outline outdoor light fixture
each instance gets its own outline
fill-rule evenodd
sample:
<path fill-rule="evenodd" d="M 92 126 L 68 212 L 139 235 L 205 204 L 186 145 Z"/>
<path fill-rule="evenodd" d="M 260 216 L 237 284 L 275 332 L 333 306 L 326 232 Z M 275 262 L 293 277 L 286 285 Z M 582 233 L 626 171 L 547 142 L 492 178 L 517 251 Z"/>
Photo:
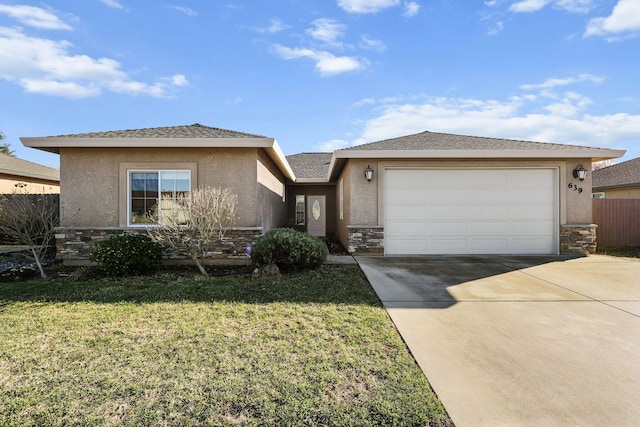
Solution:
<path fill-rule="evenodd" d="M 586 177 L 587 173 L 587 169 L 584 168 L 583 164 L 579 164 L 573 171 L 573 177 L 578 179 L 583 182 Z"/>
<path fill-rule="evenodd" d="M 368 182 L 372 182 L 371 181 L 373 177 L 374 170 L 368 165 L 367 169 L 364 171 L 364 175 Z"/>

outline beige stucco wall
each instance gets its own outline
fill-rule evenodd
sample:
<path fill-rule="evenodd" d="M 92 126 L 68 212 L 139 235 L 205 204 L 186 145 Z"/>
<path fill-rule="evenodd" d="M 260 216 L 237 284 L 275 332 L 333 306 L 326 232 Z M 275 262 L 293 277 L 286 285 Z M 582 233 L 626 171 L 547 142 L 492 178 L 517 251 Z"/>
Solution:
<path fill-rule="evenodd" d="M 258 156 L 256 160 L 256 174 L 257 178 L 255 183 L 257 192 L 258 202 L 258 223 L 262 224 L 266 231 L 272 228 L 283 227 L 286 223 L 286 199 L 285 178 L 272 161 L 262 149 L 257 151 Z"/>
<path fill-rule="evenodd" d="M 596 192 L 601 192 L 605 194 L 605 198 L 610 199 L 640 199 L 640 188 L 628 188 L 624 189 L 620 189 L 602 190 L 601 191 L 593 190 Z"/>
<path fill-rule="evenodd" d="M 19 178 L 3 174 L 0 174 L 0 194 L 10 194 L 14 192 L 17 192 L 33 194 L 58 194 L 60 191 L 60 186 L 56 183 L 45 180 L 41 180 L 23 177 Z"/>
<path fill-rule="evenodd" d="M 166 148 L 156 149 L 64 148 L 60 150 L 61 174 L 61 226 L 126 226 L 127 199 L 126 169 L 188 169 L 192 171 L 192 188 L 205 185 L 227 187 L 238 195 L 239 226 L 250 227 L 259 225 L 258 195 L 256 187 L 258 148 Z"/>
<path fill-rule="evenodd" d="M 341 240 L 345 245 L 348 225 L 384 225 L 384 174 L 385 168 L 405 167 L 442 168 L 488 167 L 505 168 L 515 167 L 546 168 L 552 168 L 558 170 L 558 219 L 559 225 L 568 224 L 582 224 L 591 223 L 591 174 L 582 182 L 572 176 L 573 169 L 580 163 L 589 171 L 591 167 L 591 159 L 561 160 L 529 159 L 523 160 L 465 160 L 445 159 L 439 160 L 349 159 L 341 175 L 345 181 L 345 221 L 338 220 L 338 233 Z M 364 177 L 364 171 L 369 164 L 374 170 L 374 177 L 370 184 Z M 570 183 L 575 187 L 582 188 L 582 193 L 568 188 Z"/>

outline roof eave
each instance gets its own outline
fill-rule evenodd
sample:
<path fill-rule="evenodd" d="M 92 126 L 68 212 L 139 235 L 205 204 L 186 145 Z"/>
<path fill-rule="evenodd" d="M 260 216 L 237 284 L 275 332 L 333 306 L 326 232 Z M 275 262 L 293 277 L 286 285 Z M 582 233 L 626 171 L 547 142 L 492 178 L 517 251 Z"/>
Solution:
<path fill-rule="evenodd" d="M 295 180 L 295 176 L 282 151 L 274 138 L 257 137 L 205 138 L 110 138 L 100 137 L 96 138 L 90 137 L 22 137 L 20 139 L 24 146 L 58 154 L 62 148 L 261 148 L 265 149 L 269 156 L 288 179 Z"/>
<path fill-rule="evenodd" d="M 489 158 L 493 159 L 506 158 L 510 159 L 547 158 L 555 159 L 562 158 L 590 158 L 596 161 L 604 160 L 622 157 L 627 150 L 603 149 L 586 149 L 546 150 L 347 150 L 342 150 L 336 151 L 332 157 L 332 163 L 335 158 L 393 158 L 452 159 L 474 159 Z"/>
<path fill-rule="evenodd" d="M 54 176 L 42 174 L 35 173 L 3 168 L 0 168 L 0 174 L 3 174 L 13 176 L 17 178 L 24 177 L 44 180 L 58 182 L 60 180 L 59 176 Z"/>

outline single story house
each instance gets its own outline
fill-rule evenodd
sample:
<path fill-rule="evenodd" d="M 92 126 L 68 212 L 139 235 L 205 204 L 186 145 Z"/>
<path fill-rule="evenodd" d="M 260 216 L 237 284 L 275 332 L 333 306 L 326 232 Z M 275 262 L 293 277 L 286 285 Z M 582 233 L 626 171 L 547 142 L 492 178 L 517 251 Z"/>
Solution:
<path fill-rule="evenodd" d="M 33 194 L 58 194 L 60 190 L 60 174 L 58 170 L 1 153 L 0 154 L 0 194 L 10 194 L 14 192 L 19 192 Z"/>
<path fill-rule="evenodd" d="M 640 199 L 640 158 L 636 158 L 593 171 L 592 188 L 594 198 L 623 199 Z"/>
<path fill-rule="evenodd" d="M 366 144 L 328 153 L 304 153 L 285 157 L 274 138 L 193 124 L 193 125 L 30 138 L 20 138 L 25 146 L 61 154 L 61 224 L 57 236 L 59 254 L 68 264 L 86 262 L 93 242 L 126 230 L 143 230 L 156 220 L 158 199 L 205 185 L 228 187 L 239 196 L 239 221 L 216 256 L 226 259 L 244 259 L 246 244 L 273 227 L 294 226 L 318 236 L 335 235 L 350 253 L 378 255 L 409 254 L 536 254 L 583 253 L 595 250 L 595 225 L 591 223 L 591 175 L 578 175 L 578 170 L 591 169 L 591 162 L 620 157 L 625 150 L 619 150 L 427 132 Z"/>

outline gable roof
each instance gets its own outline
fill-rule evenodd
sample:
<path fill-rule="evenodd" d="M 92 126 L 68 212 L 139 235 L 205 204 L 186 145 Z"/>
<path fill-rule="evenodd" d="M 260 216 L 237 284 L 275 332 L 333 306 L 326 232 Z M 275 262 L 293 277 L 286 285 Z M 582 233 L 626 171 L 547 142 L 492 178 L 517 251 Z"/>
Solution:
<path fill-rule="evenodd" d="M 632 187 L 640 187 L 640 158 L 636 158 L 624 162 L 593 171 L 592 176 L 592 186 L 594 191 L 604 189 Z"/>
<path fill-rule="evenodd" d="M 295 176 L 275 139 L 263 136 L 206 126 L 197 123 L 192 125 L 95 132 L 42 137 L 20 137 L 23 145 L 59 154 L 61 148 L 79 147 L 84 148 L 206 148 L 260 148 L 265 150 L 268 155 L 287 178 L 295 181 Z"/>
<path fill-rule="evenodd" d="M 487 151 L 502 150 L 545 151 L 559 151 L 563 152 L 577 150 L 581 151 L 602 150 L 598 148 L 570 145 L 507 139 L 449 134 L 425 131 L 420 133 L 364 144 L 337 151 L 375 151 L 379 150 L 416 151 L 445 151 L 460 150 L 464 151 L 473 150 Z"/>
<path fill-rule="evenodd" d="M 59 182 L 60 178 L 60 174 L 59 170 L 21 159 L 0 153 L 0 174 L 4 174 L 14 176 L 18 178 L 22 177 L 26 177 L 46 180 Z"/>
<path fill-rule="evenodd" d="M 267 138 L 265 136 L 206 126 L 197 123 L 190 125 L 149 128 L 100 132 L 93 132 L 76 134 L 62 135 L 48 138 Z"/>
<path fill-rule="evenodd" d="M 348 158 L 363 158 L 374 159 L 378 158 L 397 159 L 563 159 L 568 158 L 602 160 L 620 157 L 625 154 L 625 150 L 618 150 L 571 145 L 527 141 L 440 133 L 426 131 L 419 133 L 375 142 L 338 150 L 333 155 L 327 180 L 336 179 Z"/>
<path fill-rule="evenodd" d="M 332 155 L 332 153 L 301 153 L 287 156 L 286 157 L 296 177 L 297 182 L 302 182 L 309 181 L 316 182 L 320 180 L 326 179 L 328 173 Z"/>

